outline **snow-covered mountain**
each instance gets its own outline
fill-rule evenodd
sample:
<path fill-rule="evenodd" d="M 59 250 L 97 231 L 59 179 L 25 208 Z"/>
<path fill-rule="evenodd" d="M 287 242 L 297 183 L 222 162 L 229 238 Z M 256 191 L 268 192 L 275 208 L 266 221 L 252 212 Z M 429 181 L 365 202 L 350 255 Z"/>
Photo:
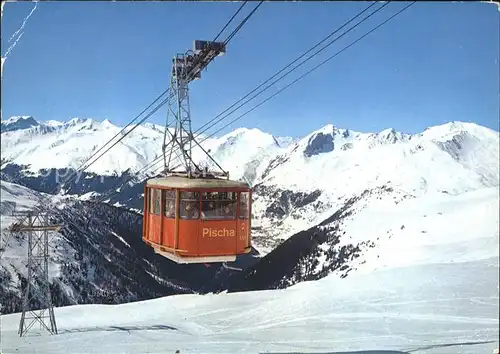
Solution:
<path fill-rule="evenodd" d="M 39 126 L 39 124 L 33 117 L 29 116 L 19 116 L 17 117 L 12 117 L 6 120 L 0 121 L 0 129 L 2 133 L 12 131 L 19 130 L 23 130 Z"/>
<path fill-rule="evenodd" d="M 285 240 L 291 235 L 320 223 L 352 198 L 361 195 L 364 191 L 384 188 L 388 197 L 393 196 L 397 200 L 401 194 L 413 198 L 438 194 L 458 195 L 464 192 L 499 186 L 499 133 L 471 123 L 452 122 L 444 125 L 430 128 L 420 134 L 408 135 L 389 130 L 369 134 L 340 129 L 330 125 L 312 133 L 287 148 L 285 152 L 279 153 L 267 164 L 261 165 L 254 186 L 256 197 L 253 209 L 257 237 L 265 239 L 267 248 L 272 249 L 280 239 Z"/>
<path fill-rule="evenodd" d="M 42 170 L 57 169 L 78 168 L 106 143 L 123 129 L 114 125 L 108 120 L 101 122 L 95 120 L 75 118 L 64 122 L 55 121 L 39 122 L 32 117 L 21 116 L 2 121 L 1 129 L 2 135 L 1 144 L 3 164 L 8 162 L 27 167 L 26 170 L 36 174 Z M 280 149 L 279 140 L 282 144 L 290 139 L 283 138 L 275 139 L 272 135 L 263 133 L 256 129 L 240 128 L 222 137 L 209 139 L 202 135 L 198 135 L 198 141 L 205 140 L 203 146 L 212 153 L 223 167 L 230 170 L 232 179 L 240 179 L 246 171 L 251 174 L 253 161 Z M 141 169 L 160 155 L 164 136 L 164 128 L 156 125 L 147 123 L 136 128 L 115 146 L 89 167 L 86 171 L 102 176 L 119 175 L 127 171 L 132 173 Z M 203 164 L 210 163 L 199 147 L 194 146 L 193 151 L 193 158 Z M 152 171 L 161 169 L 161 162 L 153 166 Z M 125 132 L 121 132 L 112 142 L 118 141 Z M 125 131 L 132 129 L 131 125 Z"/>
<path fill-rule="evenodd" d="M 465 192 L 499 185 L 499 133 L 472 123 L 451 122 L 430 128 L 419 134 L 406 134 L 387 129 L 377 133 L 361 133 L 328 125 L 300 139 L 273 136 L 255 129 L 239 128 L 223 136 L 206 140 L 203 145 L 230 174 L 233 179 L 245 178 L 254 185 L 253 228 L 255 244 L 262 254 L 266 254 L 292 235 L 319 224 L 351 199 L 361 195 L 366 190 L 384 189 L 388 197 L 399 194 L 417 198 L 438 193 L 457 195 Z M 108 121 L 100 122 L 88 119 L 73 119 L 66 122 L 38 122 L 32 117 L 14 117 L 2 123 L 2 179 L 48 193 L 57 185 L 57 176 L 67 176 L 70 167 L 77 167 L 121 129 Z M 112 204 L 127 206 L 139 211 L 142 207 L 142 182 L 145 176 L 125 185 L 124 181 L 160 154 L 163 136 L 162 127 L 146 124 L 139 127 L 88 169 L 72 186 L 64 186 L 67 193 L 93 198 L 112 190 L 116 192 L 106 199 Z M 195 158 L 203 161 L 204 157 L 198 148 L 194 150 Z"/>

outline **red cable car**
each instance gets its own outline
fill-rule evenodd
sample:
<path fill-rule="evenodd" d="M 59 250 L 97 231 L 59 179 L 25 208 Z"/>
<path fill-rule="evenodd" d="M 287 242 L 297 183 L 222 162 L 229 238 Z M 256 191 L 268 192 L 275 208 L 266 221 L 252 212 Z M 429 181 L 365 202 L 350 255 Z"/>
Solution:
<path fill-rule="evenodd" d="M 147 180 L 144 192 L 143 240 L 159 254 L 177 263 L 203 263 L 222 262 L 222 263 L 235 261 L 237 255 L 251 252 L 251 189 L 248 183 L 229 180 L 229 173 L 222 168 L 196 140 L 191 128 L 188 84 L 200 76 L 201 71 L 217 56 L 225 53 L 225 44 L 217 42 L 195 41 L 192 53 L 178 54 L 173 58 L 168 102 L 167 117 L 163 143 L 164 177 Z M 205 168 L 204 172 L 193 160 L 192 155 L 193 142 L 199 147 L 222 172 L 218 174 Z M 185 168 L 181 171 L 175 169 L 180 166 L 173 167 L 173 153 Z M 171 114 L 176 122 L 174 134 L 170 131 L 169 118 Z M 167 134 L 171 138 L 167 144 Z"/>
<path fill-rule="evenodd" d="M 184 176 L 172 176 L 149 179 L 145 185 L 144 200 L 144 210 L 143 239 L 147 244 L 154 248 L 155 252 L 177 263 L 196 263 L 231 262 L 235 260 L 237 255 L 251 252 L 250 231 L 251 199 L 251 189 L 247 183 L 216 178 L 188 178 Z"/>

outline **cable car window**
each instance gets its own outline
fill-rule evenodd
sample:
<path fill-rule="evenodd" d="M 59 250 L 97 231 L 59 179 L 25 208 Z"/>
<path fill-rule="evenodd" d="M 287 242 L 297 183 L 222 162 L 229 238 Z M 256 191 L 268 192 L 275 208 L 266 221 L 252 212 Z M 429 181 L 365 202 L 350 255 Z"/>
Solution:
<path fill-rule="evenodd" d="M 154 214 L 154 189 L 149 188 L 147 192 L 148 192 L 149 204 L 149 212 L 150 214 Z"/>
<path fill-rule="evenodd" d="M 249 207 L 250 197 L 249 192 L 241 192 L 240 195 L 239 214 L 239 218 L 242 219 L 248 219 L 249 217 Z"/>
<path fill-rule="evenodd" d="M 180 219 L 198 219 L 200 215 L 199 209 L 200 197 L 200 192 L 180 192 Z"/>
<path fill-rule="evenodd" d="M 215 192 L 206 192 L 202 193 L 202 219 L 215 219 L 216 217 L 216 211 L 217 193 Z"/>
<path fill-rule="evenodd" d="M 161 215 L 161 190 L 157 189 L 151 189 L 150 192 L 151 199 L 150 208 L 150 213 L 157 215 Z"/>
<path fill-rule="evenodd" d="M 165 202 L 164 215 L 168 218 L 175 218 L 176 192 L 173 190 L 166 190 L 164 191 L 165 195 Z"/>
<path fill-rule="evenodd" d="M 234 219 L 236 215 L 236 192 L 206 192 L 202 194 L 202 219 Z"/>

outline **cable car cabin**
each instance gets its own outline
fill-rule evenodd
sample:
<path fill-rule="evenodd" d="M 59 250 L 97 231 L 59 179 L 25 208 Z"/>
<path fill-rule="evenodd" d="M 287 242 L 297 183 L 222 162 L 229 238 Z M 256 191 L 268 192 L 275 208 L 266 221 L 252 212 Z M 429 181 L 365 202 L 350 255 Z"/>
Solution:
<path fill-rule="evenodd" d="M 234 261 L 237 255 L 249 253 L 251 249 L 250 221 L 251 217 L 251 189 L 247 183 L 220 179 L 191 179 L 179 176 L 170 176 L 148 180 L 145 186 L 144 203 L 143 240 L 159 254 L 177 263 L 195 263 L 228 262 Z"/>

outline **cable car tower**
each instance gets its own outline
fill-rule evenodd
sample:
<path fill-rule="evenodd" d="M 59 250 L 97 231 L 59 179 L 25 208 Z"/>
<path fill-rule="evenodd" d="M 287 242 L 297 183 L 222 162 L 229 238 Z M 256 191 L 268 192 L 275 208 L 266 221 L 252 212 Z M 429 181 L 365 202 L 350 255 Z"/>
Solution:
<path fill-rule="evenodd" d="M 220 172 L 210 171 L 213 176 L 221 176 L 229 178 L 229 174 L 223 169 L 195 139 L 192 132 L 189 102 L 189 83 L 194 80 L 201 79 L 201 73 L 215 57 L 224 55 L 226 50 L 225 43 L 221 42 L 205 41 L 195 40 L 193 51 L 177 54 L 173 59 L 169 92 L 167 116 L 163 142 L 164 170 L 165 175 L 179 174 L 175 170 L 178 166 L 172 166 L 173 161 L 172 156 L 174 150 L 179 150 L 181 162 L 185 171 L 180 172 L 190 178 L 196 178 L 206 174 L 208 170 L 202 170 L 192 159 L 193 142 L 201 149 L 220 170 Z M 169 129 L 169 117 L 175 119 L 175 129 L 173 135 Z M 170 135 L 170 140 L 167 144 L 167 135 Z"/>
<path fill-rule="evenodd" d="M 236 261 L 236 256 L 251 252 L 251 187 L 245 182 L 229 180 L 229 173 L 224 170 L 196 140 L 192 133 L 189 100 L 189 83 L 200 78 L 201 73 L 214 58 L 225 54 L 227 42 L 203 41 L 195 40 L 193 50 L 175 56 L 172 61 L 172 67 L 168 98 L 168 108 L 162 149 L 164 161 L 163 177 L 150 179 L 146 182 L 144 193 L 143 241 L 153 248 L 155 252 L 177 263 L 222 263 Z M 220 171 L 204 170 L 193 160 L 192 153 L 194 145 L 202 150 Z M 175 130 L 171 133 L 169 120 L 175 120 Z M 174 166 L 174 157 L 182 162 Z"/>

